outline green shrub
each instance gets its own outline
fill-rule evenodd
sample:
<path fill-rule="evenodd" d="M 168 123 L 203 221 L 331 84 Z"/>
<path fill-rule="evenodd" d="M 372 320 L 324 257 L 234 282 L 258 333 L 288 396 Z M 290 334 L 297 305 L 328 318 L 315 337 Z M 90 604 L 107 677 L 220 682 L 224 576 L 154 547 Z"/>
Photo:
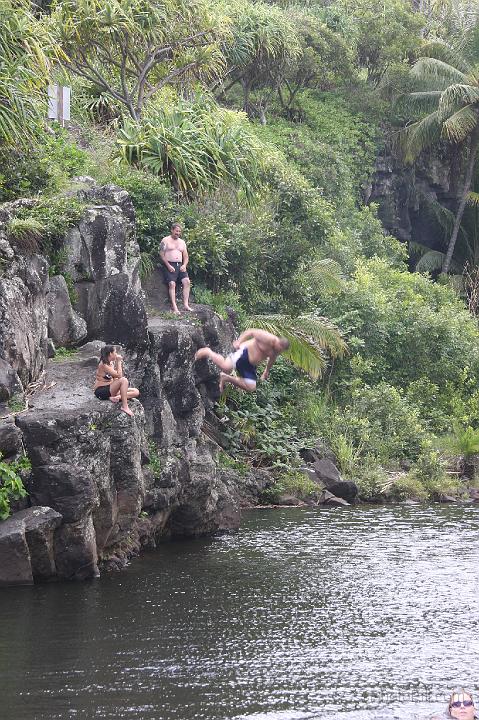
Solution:
<path fill-rule="evenodd" d="M 19 471 L 24 470 L 29 470 L 31 466 L 28 460 L 20 460 L 16 462 L 8 463 L 4 462 L 0 452 L 0 520 L 4 520 L 9 517 L 11 510 L 10 506 L 12 501 L 21 499 L 27 495 L 21 476 L 19 475 Z"/>
<path fill-rule="evenodd" d="M 232 457 L 227 453 L 223 450 L 220 450 L 217 456 L 217 461 L 218 467 L 225 469 L 230 469 L 234 470 L 241 476 L 246 476 L 250 471 L 250 466 L 246 462 Z"/>
<path fill-rule="evenodd" d="M 429 495 L 428 491 L 424 485 L 414 472 L 412 473 L 401 473 L 395 479 L 390 489 L 389 494 L 393 499 L 401 501 L 412 499 L 420 501 L 424 501 L 428 499 Z"/>
<path fill-rule="evenodd" d="M 365 502 L 376 503 L 385 501 L 387 489 L 390 483 L 390 479 L 383 467 L 377 464 L 375 460 L 370 458 L 365 458 L 362 462 L 358 462 L 354 467 L 354 471 L 351 476 L 358 486 L 358 491 L 359 499 Z"/>
<path fill-rule="evenodd" d="M 57 193 L 66 187 L 72 177 L 82 174 L 89 170 L 90 162 L 87 152 L 78 148 L 76 144 L 69 137 L 66 131 L 58 128 L 53 135 L 42 132 L 33 146 L 27 149 L 0 147 L 0 202 L 11 201 L 21 197 L 30 197 L 40 193 L 51 195 Z"/>
<path fill-rule="evenodd" d="M 282 495 L 291 495 L 301 500 L 305 500 L 320 491 L 317 484 L 308 477 L 302 473 L 294 470 L 289 470 L 280 474 L 279 478 L 268 488 L 261 495 L 260 502 L 276 504 Z"/>
<path fill-rule="evenodd" d="M 163 468 L 163 464 L 156 443 L 151 439 L 148 444 L 149 466 L 155 478 L 158 479 L 161 475 Z"/>
<path fill-rule="evenodd" d="M 246 315 L 238 296 L 232 291 L 221 292 L 215 293 L 200 286 L 194 286 L 194 292 L 195 302 L 202 304 L 210 305 L 218 315 L 224 319 L 228 319 L 228 309 L 232 309 L 237 316 L 240 326 L 245 327 Z"/>
<path fill-rule="evenodd" d="M 441 495 L 456 495 L 461 493 L 462 486 L 456 475 L 447 475 L 444 466 L 444 462 L 437 451 L 430 449 L 424 452 L 417 460 L 415 466 L 409 473 L 410 478 L 414 481 L 418 481 L 423 487 L 428 497 L 434 500 L 439 499 Z"/>
<path fill-rule="evenodd" d="M 64 238 L 69 228 L 78 223 L 83 214 L 85 207 L 83 203 L 74 198 L 66 196 L 40 198 L 32 207 L 19 207 L 15 212 L 15 218 L 20 221 L 39 224 L 42 228 L 41 237 L 38 241 L 40 249 L 57 265 L 59 261 L 59 252 Z"/>

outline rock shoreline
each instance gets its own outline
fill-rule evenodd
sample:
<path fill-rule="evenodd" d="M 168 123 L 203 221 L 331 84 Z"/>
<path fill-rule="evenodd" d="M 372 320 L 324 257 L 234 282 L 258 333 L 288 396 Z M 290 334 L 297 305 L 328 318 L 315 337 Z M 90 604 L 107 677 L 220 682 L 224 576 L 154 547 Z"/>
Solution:
<path fill-rule="evenodd" d="M 48 261 L 40 255 L 25 256 L 8 241 L 7 224 L 16 204 L 0 207 L 0 267 L 9 267 L 0 274 L 0 450 L 6 463 L 27 454 L 32 467 L 23 480 L 29 495 L 13 507 L 14 515 L 0 523 L 0 586 L 66 579 L 82 580 L 99 576 L 104 569 L 120 568 L 144 547 L 154 547 L 159 540 L 176 537 L 193 537 L 238 529 L 242 507 L 254 506 L 272 478 L 262 471 L 243 477 L 216 465 L 218 446 L 205 432 L 204 420 L 218 397 L 217 371 L 207 362 L 194 364 L 195 349 L 206 344 L 222 354 L 230 349 L 234 328 L 205 306 L 195 306 L 195 312 L 178 318 L 170 317 L 166 289 L 157 270 L 148 279 L 143 290 L 139 275 L 139 249 L 135 239 L 134 209 L 126 192 L 113 186 L 99 187 L 84 177 L 78 194 L 87 204 L 82 219 L 66 235 L 64 244 L 68 257 L 65 273 L 73 284 L 76 301 L 72 307 L 65 276 L 48 277 Z M 124 370 L 132 385 L 140 389 L 140 401 L 131 401 L 134 418 L 127 417 L 114 404 L 97 400 L 91 391 L 100 349 L 106 341 L 124 346 Z M 53 357 L 57 345 L 71 349 Z M 14 414 L 11 401 L 27 409 Z"/>

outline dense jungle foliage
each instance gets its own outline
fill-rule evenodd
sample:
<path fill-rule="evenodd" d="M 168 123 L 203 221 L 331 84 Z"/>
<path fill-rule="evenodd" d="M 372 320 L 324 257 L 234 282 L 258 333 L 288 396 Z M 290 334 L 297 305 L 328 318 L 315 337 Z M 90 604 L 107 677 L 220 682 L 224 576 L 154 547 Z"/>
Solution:
<path fill-rule="evenodd" d="M 479 443 L 479 334 L 477 324 L 479 241 L 479 24 L 477 3 L 466 0 L 315 0 L 303 3 L 238 0 L 67 0 L 31 5 L 21 0 L 0 0 L 0 201 L 39 196 L 39 205 L 18 217 L 10 235 L 37 244 L 60 270 L 54 240 L 79 211 L 64 195 L 75 176 L 87 174 L 128 189 L 136 208 L 144 272 L 156 262 L 159 243 L 173 221 L 181 221 L 190 254 L 190 269 L 196 301 L 210 303 L 220 314 L 233 307 L 241 321 L 285 329 L 295 340 L 291 361 L 281 359 L 253 397 L 231 391 L 218 405 L 230 446 L 219 461 L 240 470 L 250 463 L 278 469 L 278 492 L 291 487 L 306 493 L 311 489 L 297 471 L 300 449 L 322 438 L 334 449 L 344 477 L 358 481 L 363 499 L 416 497 L 422 499 L 463 492 L 452 457 L 473 455 Z M 404 243 L 387 233 L 375 205 L 368 203 L 378 157 L 392 157 L 398 170 L 433 157 L 462 182 L 447 204 L 435 203 L 427 240 Z M 73 119 L 68 129 L 45 125 L 44 87 L 47 79 L 71 86 Z"/>

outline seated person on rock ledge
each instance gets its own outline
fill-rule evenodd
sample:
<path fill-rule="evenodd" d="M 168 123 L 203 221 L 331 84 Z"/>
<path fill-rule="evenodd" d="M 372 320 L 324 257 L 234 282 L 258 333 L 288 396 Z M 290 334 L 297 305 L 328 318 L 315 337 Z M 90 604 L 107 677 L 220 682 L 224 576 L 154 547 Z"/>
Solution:
<path fill-rule="evenodd" d="M 451 693 L 446 713 L 441 717 L 453 718 L 460 720 L 473 720 L 477 717 L 473 700 L 472 694 L 463 688 L 457 688 Z M 434 716 L 429 719 L 432 720 L 443 720 L 440 716 Z"/>
<path fill-rule="evenodd" d="M 168 284 L 169 296 L 174 314 L 181 314 L 176 303 L 176 283 L 179 278 L 181 282 L 183 290 L 183 302 L 185 310 L 192 311 L 192 309 L 189 305 L 190 281 L 187 273 L 188 255 L 186 244 L 180 237 L 182 229 L 180 223 L 172 223 L 170 231 L 170 235 L 163 238 L 160 245 L 160 257 L 163 263 L 162 268 L 165 281 Z"/>
<path fill-rule="evenodd" d="M 121 401 L 121 410 L 130 416 L 134 415 L 128 406 L 128 399 L 139 397 L 139 390 L 135 388 L 129 388 L 128 379 L 123 376 L 122 361 L 122 356 L 116 353 L 114 345 L 105 345 L 100 352 L 100 362 L 97 368 L 94 389 L 94 393 L 97 398 L 101 400 L 109 400 L 114 403 Z"/>
<path fill-rule="evenodd" d="M 225 358 L 208 347 L 200 348 L 195 355 L 195 360 L 210 358 L 223 372 L 220 373 L 220 392 L 222 393 L 226 383 L 230 383 L 248 392 L 252 392 L 256 389 L 257 377 L 257 366 L 264 361 L 268 361 L 265 369 L 261 377 L 262 380 L 267 380 L 271 368 L 279 355 L 289 347 L 289 341 L 285 338 L 280 338 L 268 332 L 257 329 L 248 329 L 243 332 L 238 339 L 232 343 L 236 351 Z M 234 368 L 240 377 L 235 377 L 230 374 Z"/>

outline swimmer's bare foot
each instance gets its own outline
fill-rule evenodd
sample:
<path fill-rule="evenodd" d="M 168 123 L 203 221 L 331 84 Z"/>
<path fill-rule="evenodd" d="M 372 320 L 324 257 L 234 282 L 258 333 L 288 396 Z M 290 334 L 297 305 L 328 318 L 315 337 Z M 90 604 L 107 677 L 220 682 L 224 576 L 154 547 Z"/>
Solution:
<path fill-rule="evenodd" d="M 204 358 L 209 357 L 209 356 L 211 352 L 210 348 L 206 347 L 202 348 L 201 348 L 196 352 L 195 356 L 195 360 L 199 360 Z"/>
<path fill-rule="evenodd" d="M 187 311 L 192 312 L 194 312 L 193 308 L 192 308 L 188 305 L 184 305 L 184 309 Z"/>
<path fill-rule="evenodd" d="M 133 416 L 133 412 L 127 407 L 123 407 L 123 406 L 119 409 L 122 411 L 126 414 L 130 416 Z"/>
<path fill-rule="evenodd" d="M 120 401 L 121 400 L 121 396 L 119 394 L 115 396 L 113 396 L 109 398 L 112 403 L 116 403 Z"/>
<path fill-rule="evenodd" d="M 177 308 L 179 307 L 176 307 L 172 309 L 173 314 L 179 315 L 181 314 L 179 309 Z"/>

